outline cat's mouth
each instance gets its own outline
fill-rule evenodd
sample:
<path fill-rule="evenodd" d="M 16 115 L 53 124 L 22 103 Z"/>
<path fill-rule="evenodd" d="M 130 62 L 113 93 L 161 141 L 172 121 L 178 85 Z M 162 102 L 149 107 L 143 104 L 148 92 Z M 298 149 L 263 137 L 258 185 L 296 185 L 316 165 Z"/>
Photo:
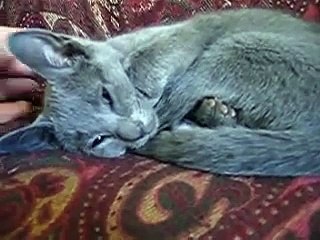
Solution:
<path fill-rule="evenodd" d="M 145 135 L 141 138 L 135 141 L 130 143 L 131 142 L 127 142 L 128 144 L 128 146 L 127 150 L 129 151 L 137 149 L 144 146 L 157 132 L 156 129 L 155 131 L 150 133 L 150 134 Z"/>
<path fill-rule="evenodd" d="M 158 130 L 158 128 L 153 128 L 155 129 L 151 132 L 145 135 L 139 139 L 136 140 L 132 142 L 128 142 L 128 141 L 125 142 L 126 146 L 126 152 L 131 153 L 129 152 L 134 152 L 135 150 L 140 148 L 144 146 L 147 142 L 157 134 Z"/>

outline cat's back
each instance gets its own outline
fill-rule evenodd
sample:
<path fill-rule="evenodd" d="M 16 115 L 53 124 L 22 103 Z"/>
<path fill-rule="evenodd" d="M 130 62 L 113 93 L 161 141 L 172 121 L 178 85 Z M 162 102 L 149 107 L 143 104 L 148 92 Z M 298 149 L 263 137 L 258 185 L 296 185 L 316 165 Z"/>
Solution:
<path fill-rule="evenodd" d="M 196 28 L 203 32 L 207 32 L 207 34 L 217 34 L 225 36 L 224 35 L 242 32 L 264 32 L 279 33 L 289 35 L 301 36 L 302 34 L 306 37 L 312 35 L 316 38 L 320 39 L 320 24 L 307 21 L 280 10 L 255 8 L 247 9 L 237 9 L 223 10 L 197 15 L 191 20 L 191 24 Z"/>
<path fill-rule="evenodd" d="M 304 71 L 309 64 L 318 74 L 320 67 L 320 24 L 309 22 L 279 10 L 263 9 L 237 9 L 233 10 L 224 10 L 195 16 L 193 20 L 194 27 L 201 31 L 202 38 L 206 40 L 206 49 L 219 48 L 206 54 L 206 55 L 218 58 L 225 58 L 227 52 L 231 52 L 231 60 L 236 59 L 238 55 L 240 59 L 254 48 L 257 53 L 257 57 L 266 54 L 268 55 L 276 53 L 289 62 L 293 62 L 296 65 L 301 65 Z M 221 52 L 222 56 L 220 57 L 217 52 Z"/>

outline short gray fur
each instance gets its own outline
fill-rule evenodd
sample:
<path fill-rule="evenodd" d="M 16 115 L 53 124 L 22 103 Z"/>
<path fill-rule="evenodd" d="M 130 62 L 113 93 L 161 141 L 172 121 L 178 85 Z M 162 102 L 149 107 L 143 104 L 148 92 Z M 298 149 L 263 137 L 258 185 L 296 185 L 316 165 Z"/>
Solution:
<path fill-rule="evenodd" d="M 320 26 L 274 10 L 250 9 L 241 9 L 202 14 L 187 20 L 170 24 L 145 28 L 98 42 L 35 29 L 14 33 L 9 40 L 9 47 L 17 58 L 48 80 L 45 109 L 36 122 L 29 126 L 8 134 L 0 139 L 0 153 L 7 154 L 19 152 L 59 148 L 72 152 L 81 152 L 101 157 L 115 157 L 125 154 L 127 150 L 180 166 L 220 174 L 274 176 L 320 175 L 320 57 Z M 181 125 L 181 119 L 204 97 L 217 97 L 239 111 L 239 123 L 234 126 L 222 125 L 210 129 L 192 125 Z"/>

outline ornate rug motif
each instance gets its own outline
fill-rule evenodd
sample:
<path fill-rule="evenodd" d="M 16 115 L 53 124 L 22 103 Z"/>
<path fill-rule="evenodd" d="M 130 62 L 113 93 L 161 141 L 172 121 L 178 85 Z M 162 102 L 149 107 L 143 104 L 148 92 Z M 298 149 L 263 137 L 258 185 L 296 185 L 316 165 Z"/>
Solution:
<path fill-rule="evenodd" d="M 1 159 L 2 164 L 19 162 L 18 168 L 9 175 L 2 175 L 0 181 L 0 239 L 122 239 L 126 240 L 135 239 L 247 239 L 318 239 L 320 226 L 320 178 L 274 179 L 233 178 L 219 177 L 194 171 L 188 171 L 158 163 L 144 158 L 129 156 L 115 160 L 102 160 L 57 152 L 53 153 L 48 152 L 34 155 L 5 158 Z"/>

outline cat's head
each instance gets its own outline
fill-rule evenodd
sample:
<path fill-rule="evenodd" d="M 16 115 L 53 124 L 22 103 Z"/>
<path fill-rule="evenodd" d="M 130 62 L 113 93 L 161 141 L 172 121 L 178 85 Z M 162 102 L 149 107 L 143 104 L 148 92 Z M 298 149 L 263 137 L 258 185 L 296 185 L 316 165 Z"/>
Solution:
<path fill-rule="evenodd" d="M 33 124 L 10 133 L 0 138 L 0 154 L 46 150 L 60 147 L 68 151 L 85 153 L 101 157 L 114 157 L 124 154 L 128 148 L 138 148 L 147 142 L 149 138 L 155 135 L 158 127 L 158 119 L 152 105 L 155 100 L 148 96 L 148 92 L 143 92 L 128 78 L 123 63 L 125 56 L 110 46 L 107 41 L 99 42 L 37 29 L 31 29 L 12 34 L 9 38 L 8 45 L 11 52 L 23 63 L 47 80 L 48 86 L 45 98 L 45 108 L 43 112 Z"/>

